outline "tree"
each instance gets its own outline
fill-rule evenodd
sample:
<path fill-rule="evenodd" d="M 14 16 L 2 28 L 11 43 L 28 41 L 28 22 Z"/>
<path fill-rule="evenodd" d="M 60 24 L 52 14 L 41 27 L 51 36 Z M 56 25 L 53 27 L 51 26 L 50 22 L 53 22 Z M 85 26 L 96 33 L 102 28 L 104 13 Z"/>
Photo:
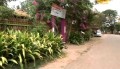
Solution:
<path fill-rule="evenodd" d="M 97 12 L 95 14 L 94 12 L 93 18 L 91 24 L 90 24 L 92 28 L 101 28 L 105 20 L 105 15 L 103 13 Z"/>
<path fill-rule="evenodd" d="M 27 0 L 21 3 L 21 9 L 25 10 L 25 11 L 33 17 L 34 17 L 36 13 L 40 13 L 42 16 L 42 14 L 46 14 L 47 15 L 43 17 L 50 18 L 51 7 L 52 3 L 56 3 L 59 1 L 55 0 L 34 0 L 34 1 L 32 0 Z M 36 7 L 35 5 L 34 7 L 33 2 L 36 1 L 38 4 Z"/>
<path fill-rule="evenodd" d="M 7 4 L 7 2 L 15 1 L 17 0 L 0 0 L 0 6 L 6 6 Z"/>
<path fill-rule="evenodd" d="M 117 15 L 117 11 L 115 10 L 108 9 L 102 12 L 102 13 L 106 15 L 104 16 L 112 17 L 116 17 Z"/>
<path fill-rule="evenodd" d="M 72 28 L 70 27 L 74 28 L 74 30 L 78 31 L 88 29 L 86 28 L 89 24 L 89 21 L 88 23 L 90 16 L 89 16 L 91 13 L 92 3 L 88 0 L 68 0 L 67 2 L 68 6 L 66 7 L 67 11 L 66 18 L 68 20 L 68 24 L 69 26 L 68 27 Z M 74 22 L 73 24 L 71 23 Z"/>
<path fill-rule="evenodd" d="M 120 23 L 117 23 L 115 26 L 117 32 L 120 31 Z"/>
<path fill-rule="evenodd" d="M 25 11 L 32 17 L 34 17 L 36 12 L 35 10 L 36 10 L 35 6 L 32 4 L 33 0 L 25 0 L 25 1 L 21 3 L 21 9 Z"/>
<path fill-rule="evenodd" d="M 111 33 L 113 33 L 115 28 L 115 21 L 117 14 L 117 12 L 118 11 L 109 9 L 102 12 L 105 16 L 106 18 L 105 24 L 106 24 L 110 25 L 107 27 L 110 29 Z"/>
<path fill-rule="evenodd" d="M 33 4 L 35 5 L 36 10 L 34 10 L 39 17 L 38 16 L 38 20 L 42 20 L 42 17 L 44 21 L 49 22 L 51 21 L 47 19 L 50 19 L 51 17 L 51 13 L 50 15 L 51 9 L 51 7 L 53 3 L 54 3 L 63 8 L 67 10 L 66 16 L 65 20 L 66 18 L 67 24 L 67 28 L 68 32 L 67 30 L 68 37 L 70 36 L 71 32 L 74 33 L 72 32 L 76 33 L 74 32 L 80 32 L 76 34 L 78 34 L 82 32 L 80 31 L 88 32 L 88 31 L 90 27 L 89 27 L 91 22 L 93 18 L 93 14 L 91 9 L 93 5 L 90 1 L 91 0 L 33 0 Z M 23 8 L 25 9 L 29 9 L 30 6 L 27 5 L 32 5 L 27 2 L 30 2 L 26 0 L 26 3 L 24 3 Z M 56 17 L 56 26 L 60 26 L 60 23 L 59 25 L 61 18 Z M 31 7 L 30 10 L 26 10 L 26 11 L 30 12 L 32 11 L 29 11 L 33 9 Z M 71 31 L 74 30 L 73 32 Z M 91 34 L 90 32 L 89 34 Z"/>
<path fill-rule="evenodd" d="M 0 19 L 7 19 L 11 17 L 12 15 L 13 17 L 13 10 L 5 6 L 0 6 Z"/>
<path fill-rule="evenodd" d="M 64 2 L 62 2 L 59 0 L 46 0 L 48 1 L 44 0 L 36 0 L 38 3 L 37 7 L 37 11 L 40 11 L 38 12 L 48 14 L 44 17 L 49 18 L 50 16 L 50 15 L 52 3 L 54 3 L 62 7 L 67 10 L 66 17 L 67 22 L 69 26 L 67 27 L 71 27 L 71 26 L 76 30 L 78 31 L 79 30 L 81 29 L 79 28 L 83 29 L 83 28 L 79 26 L 81 25 L 79 24 L 84 23 L 87 28 L 85 28 L 85 29 L 89 28 L 87 27 L 89 24 L 88 20 L 89 22 L 91 18 L 92 17 L 88 15 L 92 15 L 91 14 L 92 9 L 91 11 L 92 5 L 92 3 L 88 0 L 64 0 Z M 73 27 L 72 24 L 73 21 L 76 22 L 74 25 Z"/>

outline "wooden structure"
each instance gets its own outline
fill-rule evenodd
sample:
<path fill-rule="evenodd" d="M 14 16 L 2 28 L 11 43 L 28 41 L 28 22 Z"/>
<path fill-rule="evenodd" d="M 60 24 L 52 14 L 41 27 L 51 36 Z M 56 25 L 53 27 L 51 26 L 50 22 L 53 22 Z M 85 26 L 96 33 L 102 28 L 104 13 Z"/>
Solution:
<path fill-rule="evenodd" d="M 19 10 L 15 10 L 14 14 L 15 12 L 14 16 L 8 19 L 0 19 L 0 30 L 6 30 L 8 28 L 9 29 L 22 30 L 28 29 L 31 25 L 32 27 L 32 23 L 28 18 L 30 17 L 27 13 L 23 11 L 18 9 Z"/>

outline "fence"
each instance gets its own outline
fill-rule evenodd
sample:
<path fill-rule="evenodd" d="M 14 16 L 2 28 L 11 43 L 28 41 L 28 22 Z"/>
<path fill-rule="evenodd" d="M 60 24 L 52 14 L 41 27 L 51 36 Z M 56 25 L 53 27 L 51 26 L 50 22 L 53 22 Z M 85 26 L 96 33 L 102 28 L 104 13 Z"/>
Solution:
<path fill-rule="evenodd" d="M 34 24 L 27 19 L 15 18 L 10 18 L 9 20 L 5 20 L 4 18 L 4 20 L 0 19 L 0 30 L 6 30 L 7 28 L 10 29 L 21 30 L 25 30 L 30 28 L 30 27 Z"/>

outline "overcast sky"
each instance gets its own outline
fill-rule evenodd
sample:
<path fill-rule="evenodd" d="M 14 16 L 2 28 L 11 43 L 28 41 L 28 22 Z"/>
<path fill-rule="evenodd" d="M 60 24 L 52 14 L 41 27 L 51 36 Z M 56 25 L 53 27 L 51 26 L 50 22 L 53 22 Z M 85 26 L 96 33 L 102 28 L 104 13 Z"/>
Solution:
<path fill-rule="evenodd" d="M 20 3 L 26 0 L 18 0 L 16 1 L 12 1 L 8 3 L 9 7 L 12 8 L 16 8 L 14 7 L 19 5 L 20 7 Z"/>
<path fill-rule="evenodd" d="M 100 10 L 100 12 L 105 10 L 108 9 L 117 10 L 117 11 L 120 16 L 120 0 L 112 0 L 107 4 L 98 4 L 94 5 L 94 9 L 95 7 L 99 12 Z M 20 5 L 20 1 L 21 2 L 25 0 L 18 0 L 15 2 L 11 1 L 13 2 L 9 3 L 9 6 L 12 8 L 14 8 L 14 4 L 16 7 L 16 5 Z M 91 0 L 89 1 L 94 2 L 96 0 Z"/>
<path fill-rule="evenodd" d="M 118 13 L 119 16 L 120 14 L 120 0 L 112 0 L 107 4 L 98 4 L 94 5 L 94 9 L 95 7 L 99 12 L 100 10 L 100 12 L 105 10 L 108 9 L 116 10 Z M 95 0 L 90 0 L 93 2 Z"/>

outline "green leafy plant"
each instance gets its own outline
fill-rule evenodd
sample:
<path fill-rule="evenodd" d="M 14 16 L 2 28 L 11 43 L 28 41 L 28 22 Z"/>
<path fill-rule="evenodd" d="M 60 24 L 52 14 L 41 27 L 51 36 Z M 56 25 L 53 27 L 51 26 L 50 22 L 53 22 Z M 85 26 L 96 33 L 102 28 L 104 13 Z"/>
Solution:
<path fill-rule="evenodd" d="M 83 33 L 77 32 L 73 32 L 70 34 L 69 41 L 70 43 L 75 44 L 80 44 L 84 42 L 84 38 L 82 34 Z"/>
<path fill-rule="evenodd" d="M 5 6 L 0 6 L 0 18 L 3 19 L 8 19 L 9 17 L 13 16 L 13 10 Z"/>
<path fill-rule="evenodd" d="M 119 23 L 115 25 L 116 30 L 119 31 L 120 31 L 120 23 Z"/>
<path fill-rule="evenodd" d="M 33 34 L 39 33 L 40 37 L 42 37 L 46 34 L 44 33 L 47 33 L 49 29 L 48 28 L 46 25 L 47 24 L 44 24 L 40 23 L 39 25 L 33 28 L 30 32 L 35 33 Z"/>
<path fill-rule="evenodd" d="M 1 68 L 5 68 L 6 65 L 20 65 L 18 66 L 22 69 L 26 69 L 27 68 L 27 64 L 31 62 L 34 62 L 34 68 L 36 65 L 36 60 L 40 59 L 41 60 L 45 60 L 47 58 L 53 59 L 55 55 L 56 56 L 60 56 L 62 52 L 63 45 L 62 42 L 62 38 L 60 36 L 56 35 L 52 32 L 49 32 L 42 36 L 44 37 L 41 37 L 39 33 L 25 32 L 27 31 L 22 32 L 18 30 L 18 31 L 9 30 L 6 32 L 1 32 L 0 35 L 0 66 Z"/>
<path fill-rule="evenodd" d="M 92 36 L 92 31 L 90 30 L 85 31 L 85 34 L 83 36 L 85 41 L 89 41 Z"/>

